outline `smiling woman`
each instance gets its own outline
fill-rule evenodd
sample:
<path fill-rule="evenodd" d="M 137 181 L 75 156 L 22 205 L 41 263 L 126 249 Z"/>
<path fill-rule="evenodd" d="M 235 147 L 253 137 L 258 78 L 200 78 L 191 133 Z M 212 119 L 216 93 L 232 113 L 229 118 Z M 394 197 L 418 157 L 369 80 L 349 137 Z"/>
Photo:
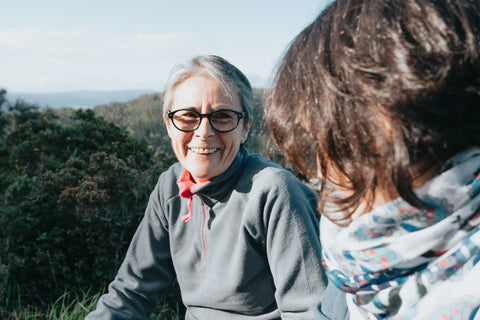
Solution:
<path fill-rule="evenodd" d="M 313 306 L 317 303 L 325 288 L 325 280 L 320 258 L 320 246 L 318 231 L 317 197 L 309 188 L 294 177 L 291 173 L 255 154 L 250 154 L 243 145 L 246 140 L 253 121 L 252 114 L 253 98 L 250 83 L 242 72 L 225 60 L 217 56 L 200 56 L 174 69 L 163 91 L 163 118 L 178 161 L 160 176 L 157 186 L 151 195 L 148 207 L 117 276 L 109 288 L 109 292 L 100 299 L 96 310 L 86 319 L 144 319 L 152 311 L 176 276 L 186 308 L 186 319 L 305 319 L 313 318 Z"/>
<path fill-rule="evenodd" d="M 179 122 L 178 117 L 171 117 L 172 123 L 165 118 L 168 134 L 172 141 L 172 146 L 177 158 L 184 168 L 192 174 L 193 179 L 198 182 L 202 179 L 206 179 L 217 176 L 229 167 L 238 152 L 240 146 L 247 138 L 252 119 L 240 126 L 234 125 L 242 120 L 237 115 L 243 112 L 240 101 L 237 94 L 230 98 L 223 92 L 217 81 L 203 75 L 198 75 L 190 78 L 177 85 L 173 95 L 171 105 L 168 109 L 173 111 L 169 114 L 177 114 L 186 106 L 191 110 L 189 114 L 197 118 L 195 130 L 183 131 L 172 125 Z M 234 119 L 231 127 L 226 128 L 225 132 L 219 132 L 212 124 L 212 116 L 222 111 L 226 114 L 230 113 Z M 206 113 L 211 112 L 207 119 L 203 119 L 198 115 L 202 112 Z M 183 111 L 183 119 L 187 118 Z"/>

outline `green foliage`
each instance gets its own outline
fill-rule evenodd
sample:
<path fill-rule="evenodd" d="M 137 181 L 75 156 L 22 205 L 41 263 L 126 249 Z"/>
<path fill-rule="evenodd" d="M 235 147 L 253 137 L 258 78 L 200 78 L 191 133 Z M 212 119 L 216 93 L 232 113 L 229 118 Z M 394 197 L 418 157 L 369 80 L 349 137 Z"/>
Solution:
<path fill-rule="evenodd" d="M 2 137 L 0 148 L 0 278 L 0 288 L 14 288 L 24 304 L 43 307 L 67 290 L 71 292 L 84 291 L 87 287 L 97 292 L 102 284 L 111 281 L 122 260 L 127 247 L 147 204 L 148 197 L 159 174 L 174 162 L 174 158 L 161 153 L 154 156 L 146 141 L 132 138 L 115 125 L 96 116 L 92 110 L 74 112 L 70 125 L 59 124 L 53 112 L 40 112 L 34 107 L 18 103 L 10 109 L 13 123 L 11 130 Z M 1 296 L 0 304 L 8 305 L 7 297 Z"/>
<path fill-rule="evenodd" d="M 24 101 L 20 100 L 18 100 L 14 105 L 9 107 L 9 111 L 13 112 L 16 124 L 19 125 L 26 123 L 28 120 L 37 118 L 39 117 L 39 113 L 38 112 L 39 108 L 37 105 L 33 105 L 29 104 Z"/>
<path fill-rule="evenodd" d="M 132 136 L 138 139 L 144 138 L 148 140 L 155 153 L 163 153 L 173 155 L 170 140 L 167 134 L 162 115 L 161 104 L 160 105 L 161 94 L 151 94 L 142 96 L 134 100 L 123 103 L 111 103 L 107 105 L 103 105 L 93 108 L 95 114 L 105 119 L 114 123 Z"/>
<path fill-rule="evenodd" d="M 18 306 L 14 311 L 10 312 L 3 310 L 0 305 L 0 319 L 21 320 L 83 320 L 88 314 L 94 310 L 101 295 L 100 293 L 92 294 L 88 290 L 78 294 L 71 294 L 66 292 L 53 302 L 49 303 L 45 310 L 30 306 Z M 164 319 L 177 320 L 181 319 L 180 312 L 178 305 L 173 308 L 165 303 L 159 305 L 155 311 L 147 320 L 157 320 Z"/>

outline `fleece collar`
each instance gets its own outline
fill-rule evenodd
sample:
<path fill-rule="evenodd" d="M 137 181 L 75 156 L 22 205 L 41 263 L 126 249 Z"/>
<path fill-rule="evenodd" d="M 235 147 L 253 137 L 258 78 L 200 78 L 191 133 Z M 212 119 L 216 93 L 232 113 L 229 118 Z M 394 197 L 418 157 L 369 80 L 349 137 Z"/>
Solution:
<path fill-rule="evenodd" d="M 196 183 L 193 178 L 190 172 L 185 169 L 178 181 L 179 193 L 181 197 L 188 199 L 188 206 L 189 210 L 188 214 L 183 216 L 182 219 L 183 221 L 187 222 L 191 219 L 192 215 L 192 200 L 193 196 L 201 187 L 209 184 L 210 179 L 204 182 L 200 183 Z"/>

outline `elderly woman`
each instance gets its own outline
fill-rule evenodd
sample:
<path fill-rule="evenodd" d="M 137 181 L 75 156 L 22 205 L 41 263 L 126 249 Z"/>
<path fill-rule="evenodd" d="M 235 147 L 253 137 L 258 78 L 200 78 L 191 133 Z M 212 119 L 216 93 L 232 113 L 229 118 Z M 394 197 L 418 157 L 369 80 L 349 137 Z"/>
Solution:
<path fill-rule="evenodd" d="M 293 41 L 277 71 L 274 88 L 270 95 L 266 115 L 276 141 L 292 163 L 308 177 L 320 177 L 321 211 L 322 215 L 320 232 L 323 256 L 331 283 L 327 289 L 318 318 L 354 319 L 479 319 L 480 288 L 480 1 L 463 0 L 338 0 L 333 2 L 308 26 Z"/>
<path fill-rule="evenodd" d="M 102 296 L 95 311 L 86 319 L 147 319 L 176 276 L 186 308 L 186 319 L 311 319 L 316 298 L 323 293 L 326 282 L 320 260 L 320 247 L 318 232 L 317 196 L 289 172 L 255 154 L 249 154 L 243 146 L 252 123 L 253 100 L 251 87 L 243 73 L 222 58 L 215 56 L 200 56 L 174 69 L 163 90 L 163 107 L 164 119 L 173 148 L 179 162 L 162 174 L 152 194 L 144 217 L 136 233 L 116 278 L 110 285 L 108 294 Z"/>

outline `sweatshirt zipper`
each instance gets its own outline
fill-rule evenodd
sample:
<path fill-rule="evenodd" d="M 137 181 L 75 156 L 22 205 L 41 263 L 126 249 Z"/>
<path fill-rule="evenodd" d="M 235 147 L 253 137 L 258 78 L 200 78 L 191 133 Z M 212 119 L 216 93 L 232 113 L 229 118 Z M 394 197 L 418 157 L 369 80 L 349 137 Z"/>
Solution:
<path fill-rule="evenodd" d="M 204 258 L 208 257 L 207 256 L 207 252 L 206 241 L 205 231 L 207 216 L 205 204 L 204 203 L 202 198 L 202 203 L 204 214 L 204 218 L 202 230 L 202 237 L 204 249 Z"/>

